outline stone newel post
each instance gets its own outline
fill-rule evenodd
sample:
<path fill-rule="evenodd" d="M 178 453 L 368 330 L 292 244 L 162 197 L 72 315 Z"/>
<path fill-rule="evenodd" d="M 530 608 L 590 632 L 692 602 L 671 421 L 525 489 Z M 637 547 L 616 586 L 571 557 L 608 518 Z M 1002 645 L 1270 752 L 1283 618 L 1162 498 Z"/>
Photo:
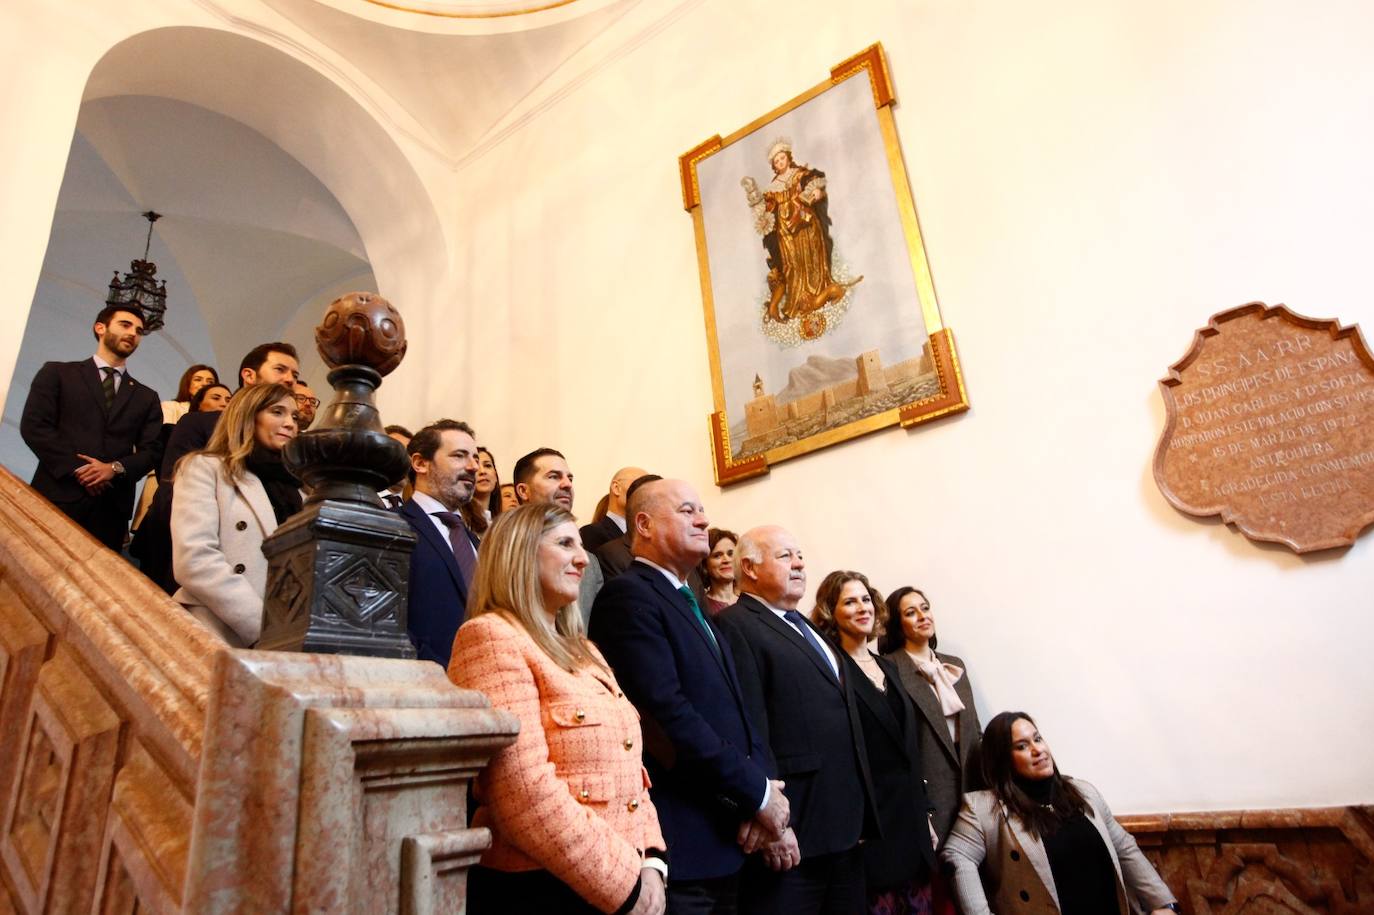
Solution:
<path fill-rule="evenodd" d="M 416 537 L 406 520 L 385 509 L 376 493 L 403 477 L 410 466 L 403 447 L 384 433 L 373 392 L 403 358 L 407 347 L 404 324 L 398 311 L 384 297 L 359 291 L 333 301 L 316 331 L 317 350 L 332 370 L 327 377 L 336 394 L 317 427 L 295 438 L 284 450 L 284 462 L 310 491 L 303 511 L 278 528 L 262 545 L 269 562 L 262 636 L 256 648 L 406 658 L 416 656 L 406 633 L 409 564 Z"/>

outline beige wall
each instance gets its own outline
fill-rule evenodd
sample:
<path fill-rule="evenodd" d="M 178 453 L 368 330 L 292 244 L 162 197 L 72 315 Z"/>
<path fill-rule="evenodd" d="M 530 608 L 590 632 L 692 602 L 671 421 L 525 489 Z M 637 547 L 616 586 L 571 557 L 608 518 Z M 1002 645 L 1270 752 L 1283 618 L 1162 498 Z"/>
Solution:
<path fill-rule="evenodd" d="M 1161 498 L 1149 469 L 1164 413 L 1155 384 L 1213 312 L 1257 298 L 1374 327 L 1367 266 L 1374 198 L 1367 151 L 1374 139 L 1374 70 L 1367 66 L 1374 16 L 1359 2 L 1299 9 L 1283 2 L 788 2 L 704 0 L 656 34 L 623 29 L 603 39 L 628 50 L 549 86 L 509 134 L 461 172 L 464 225 L 458 247 L 458 358 L 435 375 L 435 390 L 468 392 L 461 404 L 507 470 L 517 454 L 546 442 L 564 449 L 580 479 L 578 509 L 588 515 L 614 468 L 630 462 L 697 482 L 713 518 L 735 529 L 774 520 L 795 530 L 807 550 L 812 587 L 832 568 L 865 570 L 884 591 L 911 582 L 927 588 L 947 647 L 969 660 L 983 717 L 1010 706 L 1037 713 L 1066 770 L 1096 780 L 1118 809 L 1134 811 L 1374 801 L 1369 762 L 1374 753 L 1370 538 L 1344 554 L 1303 559 L 1176 513 Z M 973 406 L 972 413 L 911 434 L 894 429 L 776 467 L 768 478 L 720 491 L 713 488 L 705 424 L 711 398 L 691 219 L 681 210 L 676 156 L 715 133 L 727 134 L 823 79 L 829 67 L 878 39 L 886 46 L 899 99 L 896 117 L 945 319 L 955 332 Z"/>
<path fill-rule="evenodd" d="M 406 118 L 375 91 L 363 107 L 396 138 L 398 155 L 311 146 L 331 108 L 302 103 L 272 123 L 272 98 L 230 114 L 268 135 L 322 177 L 358 226 L 382 291 L 405 311 L 412 355 L 381 391 L 388 420 L 416 424 L 439 413 L 469 418 L 508 469 L 517 455 L 542 443 L 563 448 L 580 477 L 579 509 L 587 515 L 614 468 L 630 462 L 696 481 L 714 518 L 737 529 L 772 520 L 794 528 L 806 547 L 813 583 L 834 567 L 863 569 L 885 590 L 910 581 L 928 589 L 948 648 L 969 660 L 983 716 L 1014 706 L 1036 713 L 1067 771 L 1095 780 L 1120 811 L 1371 802 L 1373 690 L 1370 539 L 1341 555 L 1302 559 L 1173 512 L 1158 493 L 1148 468 L 1164 415 L 1155 383 L 1211 313 L 1255 298 L 1374 327 L 1367 276 L 1374 71 L 1367 65 L 1374 15 L 1356 1 L 1300 8 L 1284 2 L 1016 2 L 683 0 L 665 20 L 656 0 L 634 9 L 529 97 L 455 173 L 431 161 L 394 128 Z M 717 492 L 712 481 L 705 424 L 711 401 L 691 219 L 681 210 L 675 157 L 712 134 L 730 132 L 824 78 L 828 67 L 877 39 L 885 42 L 899 98 L 896 116 L 946 322 L 955 332 L 974 410 L 916 433 L 891 430 L 776 467 L 770 477 Z M 11 328 L 23 325 L 86 76 L 112 42 L 147 27 L 196 24 L 240 32 L 324 71 L 309 35 L 251 28 L 273 16 L 257 3 L 169 1 L 143 6 L 20 2 L 0 32 L 12 79 L 0 86 L 8 139 L 0 145 L 0 246 L 9 260 Z M 353 99 L 370 81 L 330 59 L 335 90 Z M 18 332 L 0 342 L 0 377 L 13 361 Z M 414 177 L 429 200 L 403 192 Z"/>

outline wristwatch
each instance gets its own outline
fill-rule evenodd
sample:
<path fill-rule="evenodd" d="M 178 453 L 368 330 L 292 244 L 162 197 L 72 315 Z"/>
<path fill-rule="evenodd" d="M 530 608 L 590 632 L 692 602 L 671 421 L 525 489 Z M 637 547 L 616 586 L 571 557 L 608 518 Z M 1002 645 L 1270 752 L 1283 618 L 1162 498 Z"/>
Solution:
<path fill-rule="evenodd" d="M 111 462 L 111 466 L 112 470 L 116 476 L 121 476 L 125 474 L 125 469 L 121 462 L 116 460 L 116 461 Z"/>

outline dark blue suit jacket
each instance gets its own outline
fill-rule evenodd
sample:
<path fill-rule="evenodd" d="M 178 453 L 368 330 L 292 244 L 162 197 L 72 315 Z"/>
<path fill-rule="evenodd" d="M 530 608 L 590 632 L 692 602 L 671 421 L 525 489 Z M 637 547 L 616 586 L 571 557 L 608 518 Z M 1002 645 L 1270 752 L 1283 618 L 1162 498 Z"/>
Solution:
<path fill-rule="evenodd" d="M 417 533 L 417 542 L 412 558 L 409 584 L 407 627 L 419 659 L 434 661 L 447 669 L 455 635 L 464 618 L 469 583 L 464 580 L 449 542 L 441 535 L 428 515 L 412 500 L 406 500 L 398 510 Z M 474 548 L 478 542 L 473 538 Z"/>
<path fill-rule="evenodd" d="M 596 599 L 589 635 L 610 663 L 621 686 L 640 713 L 645 740 L 644 761 L 653 783 L 651 793 L 670 852 L 674 880 L 698 880 L 738 873 L 745 859 L 735 839 L 740 823 L 752 817 L 763 801 L 766 781 L 774 770 L 762 733 L 750 721 L 730 651 L 722 633 L 709 623 L 720 650 L 716 650 L 685 599 L 658 570 L 636 561 L 624 573 L 607 582 Z"/>

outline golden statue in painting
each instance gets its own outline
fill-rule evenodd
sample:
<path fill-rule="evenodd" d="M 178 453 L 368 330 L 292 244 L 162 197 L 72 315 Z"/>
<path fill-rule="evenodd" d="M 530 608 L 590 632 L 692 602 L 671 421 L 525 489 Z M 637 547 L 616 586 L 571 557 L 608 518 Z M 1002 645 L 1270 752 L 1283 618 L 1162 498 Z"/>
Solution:
<path fill-rule="evenodd" d="M 768 186 L 761 191 L 753 178 L 745 177 L 741 182 L 766 252 L 769 299 L 765 313 L 774 321 L 782 322 L 812 314 L 845 297 L 848 288 L 863 280 L 862 276 L 846 282 L 837 282 L 832 273 L 833 242 L 830 233 L 826 179 L 822 171 L 794 162 L 790 140 L 780 139 L 769 148 L 767 156 L 774 174 Z M 813 333 L 802 332 L 804 337 L 817 336 L 825 329 L 823 319 Z"/>

